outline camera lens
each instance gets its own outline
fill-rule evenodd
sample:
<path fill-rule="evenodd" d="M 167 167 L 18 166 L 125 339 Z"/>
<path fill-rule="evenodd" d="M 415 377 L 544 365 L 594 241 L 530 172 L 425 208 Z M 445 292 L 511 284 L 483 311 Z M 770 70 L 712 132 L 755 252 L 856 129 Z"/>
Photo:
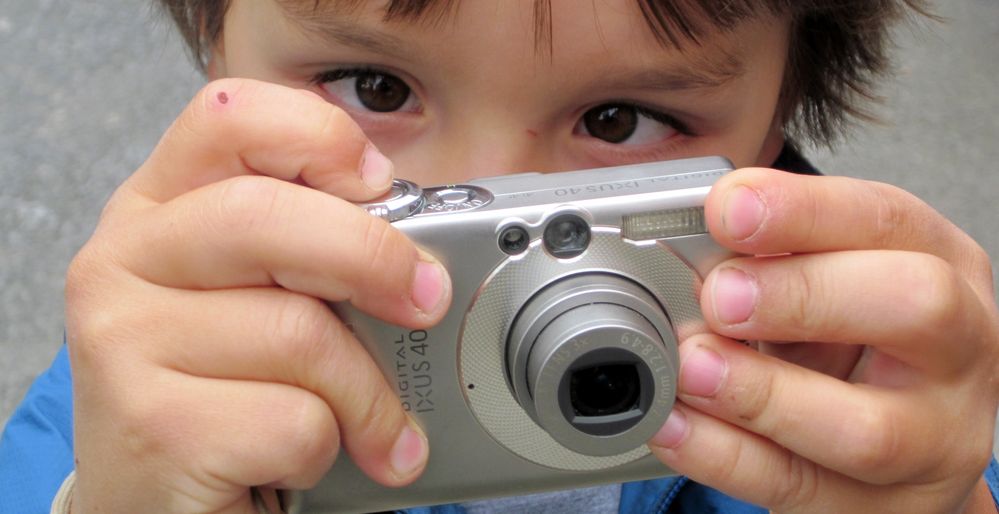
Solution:
<path fill-rule="evenodd" d="M 589 225 L 577 215 L 569 214 L 563 214 L 550 221 L 545 230 L 543 239 L 546 248 L 550 254 L 558 258 L 571 258 L 582 254 L 589 245 L 591 235 Z"/>
<path fill-rule="evenodd" d="M 573 371 L 570 378 L 570 400 L 574 413 L 578 416 L 604 416 L 618 414 L 637 408 L 640 394 L 640 377 L 634 364 L 612 364 L 610 365 L 599 365 Z"/>
<path fill-rule="evenodd" d="M 521 253 L 528 248 L 529 236 L 527 232 L 523 227 L 516 226 L 506 228 L 502 231 L 499 237 L 499 245 L 502 251 L 509 255 L 516 255 Z"/>
<path fill-rule="evenodd" d="M 565 447 L 586 455 L 605 456 L 631 451 L 645 443 L 665 421 L 673 401 L 675 361 L 666 340 L 675 345 L 668 319 L 658 301 L 639 285 L 623 277 L 600 273 L 581 273 L 551 283 L 526 302 L 513 322 L 508 336 L 507 355 L 508 376 L 520 405 L 548 434 Z"/>

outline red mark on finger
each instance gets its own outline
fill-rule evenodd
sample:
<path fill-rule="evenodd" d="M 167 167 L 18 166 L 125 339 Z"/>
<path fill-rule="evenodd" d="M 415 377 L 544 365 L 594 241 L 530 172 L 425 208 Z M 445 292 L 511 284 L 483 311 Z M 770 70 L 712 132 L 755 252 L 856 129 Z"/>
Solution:
<path fill-rule="evenodd" d="M 217 95 L 217 100 L 222 104 L 227 104 L 227 103 L 229 99 L 228 95 L 224 92 L 219 92 Z"/>
<path fill-rule="evenodd" d="M 532 137 L 536 137 L 538 136 L 538 132 L 532 129 L 527 129 L 527 134 Z"/>

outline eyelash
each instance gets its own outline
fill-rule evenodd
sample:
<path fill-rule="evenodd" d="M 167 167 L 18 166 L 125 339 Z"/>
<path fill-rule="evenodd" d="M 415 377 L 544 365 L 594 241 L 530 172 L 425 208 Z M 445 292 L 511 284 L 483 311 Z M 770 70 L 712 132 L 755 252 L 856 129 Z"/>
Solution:
<path fill-rule="evenodd" d="M 670 115 L 633 102 L 625 101 L 618 102 L 623 105 L 628 105 L 633 107 L 639 115 L 643 116 L 655 121 L 671 127 L 681 135 L 686 136 L 691 136 L 695 135 L 689 128 L 689 126 L 676 118 Z M 617 102 L 604 102 L 599 105 L 610 103 L 619 103 Z"/>
<path fill-rule="evenodd" d="M 324 71 L 317 74 L 311 81 L 312 85 L 320 86 L 325 83 L 332 82 L 349 78 L 358 77 L 365 74 L 371 74 L 378 73 L 382 74 L 395 75 L 395 74 L 373 67 L 357 67 L 353 68 L 340 68 Z"/>
<path fill-rule="evenodd" d="M 604 105 L 614 104 L 633 107 L 638 115 L 671 128 L 680 136 L 679 140 L 669 142 L 665 148 L 661 144 L 657 148 L 645 150 L 649 153 L 656 154 L 663 152 L 667 148 L 673 148 L 682 144 L 689 137 L 697 135 L 690 129 L 688 125 L 671 115 L 631 100 L 617 99 L 609 99 L 595 104 L 584 111 Z M 367 74 L 382 74 L 395 76 L 409 87 L 411 95 L 416 93 L 406 80 L 401 78 L 397 73 L 373 66 L 358 66 L 332 69 L 323 71 L 316 74 L 311 81 L 312 86 L 321 87 L 325 84 L 341 80 L 358 77 Z M 624 145 L 612 144 L 608 143 L 610 151 L 623 153 L 629 152 L 633 155 L 636 151 L 641 152 L 634 148 L 628 148 Z"/>

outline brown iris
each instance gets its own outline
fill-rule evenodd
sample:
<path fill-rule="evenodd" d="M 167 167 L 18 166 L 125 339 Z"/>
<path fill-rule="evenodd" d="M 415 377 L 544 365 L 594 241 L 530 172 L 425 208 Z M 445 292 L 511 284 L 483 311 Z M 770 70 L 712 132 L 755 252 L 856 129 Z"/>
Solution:
<path fill-rule="evenodd" d="M 611 143 L 621 143 L 633 135 L 637 127 L 639 114 L 634 106 L 615 104 L 604 104 L 589 110 L 583 116 L 583 121 L 588 133 L 592 136 Z"/>
<path fill-rule="evenodd" d="M 374 72 L 358 74 L 356 81 L 356 92 L 359 100 L 366 108 L 376 112 L 391 112 L 399 110 L 407 101 L 411 92 L 410 88 L 400 79 L 392 75 Z"/>

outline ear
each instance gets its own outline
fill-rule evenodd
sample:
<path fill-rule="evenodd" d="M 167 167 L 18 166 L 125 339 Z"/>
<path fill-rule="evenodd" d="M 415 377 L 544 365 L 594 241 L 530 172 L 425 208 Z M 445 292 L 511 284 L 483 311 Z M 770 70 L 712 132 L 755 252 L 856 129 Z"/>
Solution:
<path fill-rule="evenodd" d="M 780 154 L 786 143 L 786 134 L 784 128 L 783 108 L 780 101 L 774 113 L 771 125 L 765 138 L 755 165 L 762 167 L 770 167 Z"/>

